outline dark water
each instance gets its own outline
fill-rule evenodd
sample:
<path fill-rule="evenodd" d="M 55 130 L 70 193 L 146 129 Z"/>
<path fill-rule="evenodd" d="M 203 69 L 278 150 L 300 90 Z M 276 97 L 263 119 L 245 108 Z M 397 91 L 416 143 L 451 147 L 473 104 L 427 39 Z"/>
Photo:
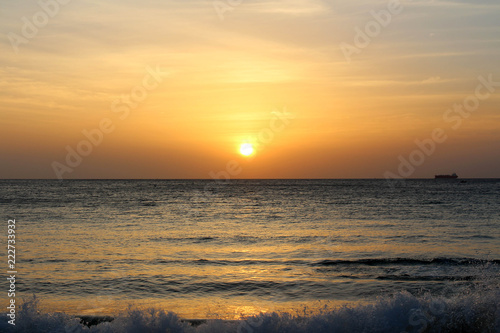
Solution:
<path fill-rule="evenodd" d="M 236 180 L 218 184 L 213 181 L 118 181 L 62 181 L 2 180 L 0 184 L 0 207 L 4 222 L 2 246 L 6 243 L 7 219 L 16 219 L 17 234 L 16 247 L 19 297 L 35 293 L 49 311 L 62 311 L 69 314 L 113 314 L 130 304 L 141 307 L 156 306 L 189 318 L 215 318 L 236 319 L 243 316 L 280 310 L 297 310 L 303 304 L 312 309 L 325 304 L 351 303 L 361 307 L 392 295 L 422 295 L 428 292 L 437 297 L 454 297 L 478 285 L 498 291 L 500 252 L 500 180 L 409 180 L 392 188 L 385 180 Z M 3 292 L 0 300 L 6 304 L 7 300 Z"/>

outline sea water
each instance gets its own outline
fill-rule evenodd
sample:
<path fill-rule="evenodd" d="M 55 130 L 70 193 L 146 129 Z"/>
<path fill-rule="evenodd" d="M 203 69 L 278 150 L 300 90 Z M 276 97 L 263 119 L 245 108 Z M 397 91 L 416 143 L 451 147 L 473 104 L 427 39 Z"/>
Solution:
<path fill-rule="evenodd" d="M 16 301 L 26 305 L 18 308 L 17 328 L 36 331 L 42 327 L 75 332 L 87 329 L 74 320 L 73 315 L 112 315 L 116 320 L 91 327 L 96 332 L 157 331 L 256 332 L 321 332 L 452 331 L 461 327 L 487 332 L 500 331 L 499 281 L 500 245 L 500 180 L 409 180 L 392 184 L 382 180 L 234 180 L 223 182 L 208 180 L 0 180 L 0 210 L 3 219 L 1 245 L 6 248 L 8 219 L 16 219 Z M 193 328 L 178 318 L 215 319 Z M 0 293 L 0 303 L 8 305 L 6 283 L 4 292 Z M 0 328 L 10 328 L 5 319 Z"/>

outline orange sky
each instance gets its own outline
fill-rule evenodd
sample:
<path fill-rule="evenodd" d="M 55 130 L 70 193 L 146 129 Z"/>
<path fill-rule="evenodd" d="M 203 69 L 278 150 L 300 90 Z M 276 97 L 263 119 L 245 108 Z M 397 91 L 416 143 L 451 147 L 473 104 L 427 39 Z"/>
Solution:
<path fill-rule="evenodd" d="M 228 162 L 233 165 L 232 178 L 383 178 L 388 174 L 413 178 L 431 177 L 436 173 L 456 172 L 462 177 L 500 177 L 500 19 L 500 4 L 496 1 L 400 1 L 327 1 L 299 0 L 258 2 L 244 1 L 233 7 L 225 1 L 69 1 L 46 0 L 48 8 L 32 3 L 5 3 L 0 14 L 0 136 L 0 178 L 208 178 L 227 169 Z M 446 138 L 426 156 L 414 140 L 431 140 L 434 129 L 441 128 Z M 243 142 L 254 143 L 255 153 L 249 158 L 238 153 Z M 413 170 L 401 173 L 401 159 L 409 161 Z M 87 156 L 66 160 L 69 150 Z M 455 105 L 463 108 L 463 104 L 474 111 L 447 111 Z M 103 120 L 108 133 L 95 134 Z M 82 133 L 94 133 L 94 144 Z"/>

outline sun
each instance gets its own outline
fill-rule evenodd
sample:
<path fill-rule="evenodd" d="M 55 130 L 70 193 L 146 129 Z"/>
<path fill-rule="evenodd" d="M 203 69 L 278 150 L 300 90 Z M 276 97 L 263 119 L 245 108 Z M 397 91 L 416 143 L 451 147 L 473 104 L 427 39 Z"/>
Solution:
<path fill-rule="evenodd" d="M 242 155 L 247 156 L 249 156 L 253 154 L 254 153 L 254 149 L 252 144 L 248 143 L 244 143 L 240 145 L 240 147 L 239 151 Z"/>

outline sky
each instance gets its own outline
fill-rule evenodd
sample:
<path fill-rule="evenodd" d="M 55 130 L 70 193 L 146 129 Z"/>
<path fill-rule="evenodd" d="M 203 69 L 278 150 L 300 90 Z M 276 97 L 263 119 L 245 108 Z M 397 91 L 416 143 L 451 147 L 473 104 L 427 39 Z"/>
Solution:
<path fill-rule="evenodd" d="M 496 0 L 389 0 L 297 0 L 279 1 L 145 0 L 68 0 L 12 1 L 0 0 L 0 178 L 92 179 L 97 178 L 150 178 L 154 179 L 231 178 L 430 178 L 437 174 L 458 173 L 461 178 L 500 178 L 500 3 Z M 251 145 L 253 152 L 248 157 L 240 153 L 241 144 Z"/>

